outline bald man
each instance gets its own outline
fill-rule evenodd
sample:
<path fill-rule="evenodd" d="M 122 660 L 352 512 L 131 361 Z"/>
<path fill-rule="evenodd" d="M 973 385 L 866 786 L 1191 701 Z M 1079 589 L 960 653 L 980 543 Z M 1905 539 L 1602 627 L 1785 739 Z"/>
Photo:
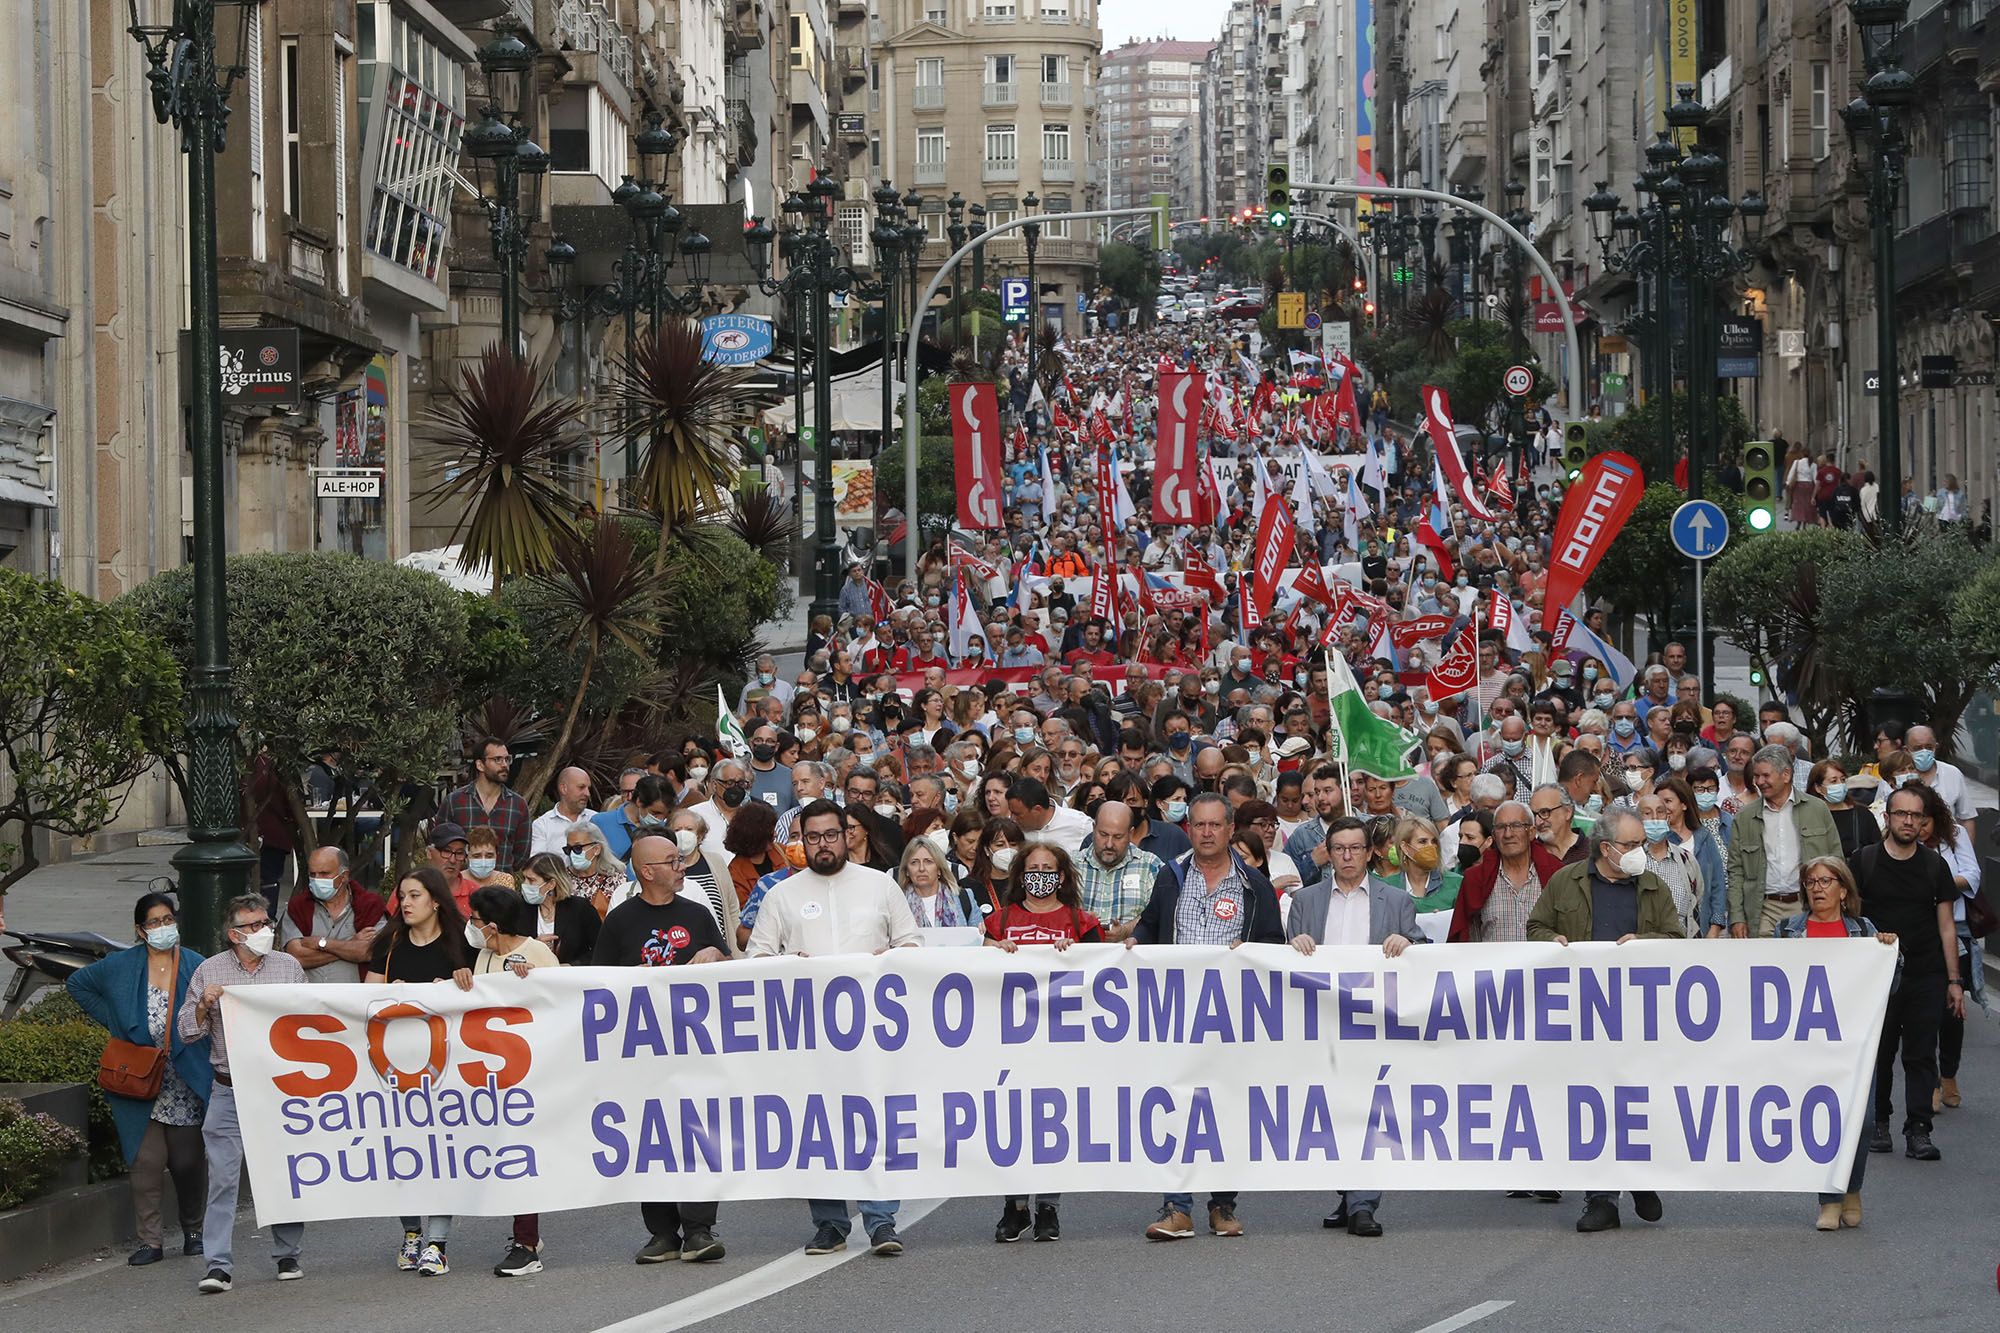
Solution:
<path fill-rule="evenodd" d="M 591 817 L 595 812 L 589 808 L 590 780 L 586 771 L 578 767 L 568 767 L 561 770 L 556 779 L 557 805 L 535 819 L 531 826 L 531 854 L 551 853 L 559 856 L 564 853 L 568 828 L 578 820 Z"/>

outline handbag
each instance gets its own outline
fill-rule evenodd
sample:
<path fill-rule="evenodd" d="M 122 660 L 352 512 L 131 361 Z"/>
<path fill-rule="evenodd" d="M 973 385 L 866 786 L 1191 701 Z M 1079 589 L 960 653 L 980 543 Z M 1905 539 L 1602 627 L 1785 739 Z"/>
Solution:
<path fill-rule="evenodd" d="M 179 962 L 177 958 L 168 989 L 167 1018 L 160 1045 L 144 1045 L 113 1037 L 107 1043 L 99 1061 L 98 1082 L 105 1093 L 149 1102 L 157 1097 L 163 1084 L 176 1017 L 174 1003 L 178 980 Z"/>
<path fill-rule="evenodd" d="M 1982 888 L 1965 901 L 1965 924 L 1974 940 L 1983 939 L 2000 929 L 2000 919 L 1982 884 Z"/>

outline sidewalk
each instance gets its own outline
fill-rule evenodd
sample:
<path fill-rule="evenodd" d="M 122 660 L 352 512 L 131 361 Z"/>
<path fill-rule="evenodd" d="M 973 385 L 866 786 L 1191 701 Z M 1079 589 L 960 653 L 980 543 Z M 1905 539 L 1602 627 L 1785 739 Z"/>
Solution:
<path fill-rule="evenodd" d="M 42 931 L 93 931 L 119 941 L 134 940 L 132 909 L 154 879 L 174 876 L 171 858 L 181 845 L 178 841 L 155 844 L 149 841 L 133 848 L 81 857 L 59 864 L 42 866 L 20 881 L 6 894 L 6 917 L 10 929 Z M 4 991 L 16 969 L 11 962 L 0 956 L 0 993 Z"/>

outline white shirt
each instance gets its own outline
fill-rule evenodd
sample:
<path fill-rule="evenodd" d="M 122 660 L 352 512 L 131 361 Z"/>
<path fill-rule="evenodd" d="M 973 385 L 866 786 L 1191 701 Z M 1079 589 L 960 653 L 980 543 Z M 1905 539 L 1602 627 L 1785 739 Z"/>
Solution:
<path fill-rule="evenodd" d="M 1051 816 L 1042 829 L 1024 832 L 1028 844 L 1043 844 L 1061 847 L 1073 858 L 1080 853 L 1084 840 L 1093 832 L 1094 824 L 1089 816 L 1065 806 L 1051 806 Z"/>
<path fill-rule="evenodd" d="M 1302 877 L 1293 858 L 1281 850 L 1269 850 L 1267 854 L 1266 874 L 1277 891 L 1284 893 L 1298 887 Z"/>
<path fill-rule="evenodd" d="M 731 858 L 724 845 L 728 822 L 728 816 L 713 798 L 689 807 L 690 811 L 702 819 L 707 831 L 701 843 L 701 851 L 719 858 L 726 864 Z"/>
<path fill-rule="evenodd" d="M 851 862 L 830 877 L 808 870 L 796 872 L 768 889 L 747 949 L 750 958 L 802 952 L 812 955 L 871 954 L 882 948 L 917 944 L 921 938 L 905 894 L 890 875 Z"/>
<path fill-rule="evenodd" d="M 1783 807 L 1774 807 L 1766 803 L 1763 814 L 1766 873 L 1764 891 L 1766 895 L 1795 894 L 1800 893 L 1799 876 L 1800 845 L 1795 820 L 1796 802 L 1789 795 Z"/>
<path fill-rule="evenodd" d="M 1369 943 L 1370 896 L 1368 879 L 1364 877 L 1361 883 L 1351 892 L 1343 890 L 1337 881 L 1333 882 L 1324 935 L 1325 945 L 1365 945 Z"/>
<path fill-rule="evenodd" d="M 1954 818 L 1963 823 L 1973 820 L 1976 813 L 1961 770 L 1949 762 L 1937 759 L 1930 774 L 1919 774 L 1919 781 L 1927 780 L 1937 794 L 1950 808 Z"/>
<path fill-rule="evenodd" d="M 592 818 L 595 812 L 586 808 L 574 817 L 565 815 L 558 806 L 535 818 L 531 825 L 531 855 L 549 853 L 561 856 L 565 851 L 567 830 L 575 822 Z"/>

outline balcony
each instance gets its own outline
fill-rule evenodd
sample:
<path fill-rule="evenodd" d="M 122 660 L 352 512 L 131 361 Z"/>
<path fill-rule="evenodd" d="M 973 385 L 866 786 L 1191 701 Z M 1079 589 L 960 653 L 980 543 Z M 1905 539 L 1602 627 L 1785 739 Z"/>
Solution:
<path fill-rule="evenodd" d="M 1017 106 L 1017 84 L 1010 81 L 1002 83 L 989 82 L 984 84 L 982 104 L 985 108 L 997 108 Z"/>
<path fill-rule="evenodd" d="M 1071 160 L 1055 161 L 1044 160 L 1041 166 L 1041 177 L 1046 182 L 1073 182 L 1075 178 L 1075 166 Z"/>
<path fill-rule="evenodd" d="M 1072 105 L 1074 96 L 1074 85 L 1068 82 L 1051 83 L 1043 82 L 1040 87 L 1040 104 L 1044 107 L 1067 107 Z"/>
<path fill-rule="evenodd" d="M 943 84 L 919 84 L 914 85 L 913 94 L 913 105 L 917 111 L 928 111 L 943 110 L 946 104 L 946 90 Z"/>
<path fill-rule="evenodd" d="M 1894 241 L 1894 259 L 1898 292 L 1919 285 L 1947 269 L 1951 262 L 1952 217 L 1943 211 L 1898 234 Z"/>
<path fill-rule="evenodd" d="M 332 272 L 331 245 L 324 237 L 300 224 L 292 223 L 287 236 L 287 269 L 293 279 L 324 289 L 330 289 Z"/>
<path fill-rule="evenodd" d="M 986 182 L 1010 182 L 1019 180 L 1019 161 L 1017 156 L 1003 159 L 988 158 L 983 161 L 981 179 Z"/>
<path fill-rule="evenodd" d="M 764 35 L 756 0 L 734 0 L 732 11 L 724 32 L 726 49 L 732 55 L 760 49 L 764 46 Z"/>
<path fill-rule="evenodd" d="M 915 184 L 920 185 L 941 185 L 947 182 L 947 168 L 944 162 L 928 163 L 919 162 L 914 168 Z"/>
<path fill-rule="evenodd" d="M 845 88 L 852 89 L 858 87 L 868 79 L 868 53 L 866 45 L 851 44 L 838 47 L 838 62 Z"/>
<path fill-rule="evenodd" d="M 556 43 L 559 47 L 596 53 L 602 63 L 629 89 L 633 86 L 634 45 L 603 0 L 557 0 L 554 9 Z"/>

